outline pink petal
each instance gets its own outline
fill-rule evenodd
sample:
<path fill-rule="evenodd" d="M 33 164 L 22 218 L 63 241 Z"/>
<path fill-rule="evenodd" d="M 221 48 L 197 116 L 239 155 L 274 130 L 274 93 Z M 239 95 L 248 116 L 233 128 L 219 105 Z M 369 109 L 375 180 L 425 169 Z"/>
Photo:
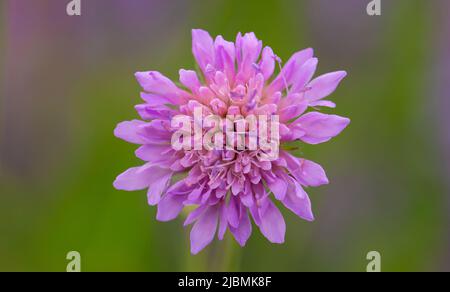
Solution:
<path fill-rule="evenodd" d="M 170 153 L 173 151 L 171 146 L 170 145 L 148 144 L 142 146 L 135 151 L 135 155 L 140 159 L 148 162 L 152 162 L 153 164 L 157 164 L 170 158 Z"/>
<path fill-rule="evenodd" d="M 302 115 L 307 109 L 308 107 L 308 103 L 306 102 L 301 102 L 299 103 L 290 105 L 282 109 L 279 113 L 279 117 L 281 122 L 287 122 Z"/>
<path fill-rule="evenodd" d="M 308 160 L 296 158 L 285 151 L 281 154 L 287 163 L 287 168 L 294 177 L 298 182 L 305 186 L 317 187 L 323 185 L 330 183 L 322 167 L 318 164 Z"/>
<path fill-rule="evenodd" d="M 191 240 L 191 253 L 195 255 L 197 254 L 207 246 L 211 243 L 214 238 L 217 229 L 218 217 L 218 209 L 217 205 L 212 207 L 208 208 L 208 210 L 201 216 L 192 229 L 190 238 Z"/>
<path fill-rule="evenodd" d="M 310 82 L 316 71 L 318 63 L 318 59 L 316 58 L 311 58 L 300 68 L 298 74 L 295 75 L 293 82 L 292 92 L 299 92 L 305 89 L 306 85 Z"/>
<path fill-rule="evenodd" d="M 185 227 L 192 224 L 193 223 L 201 216 L 208 207 L 207 205 L 202 205 L 198 207 L 196 209 L 190 213 L 184 223 L 184 225 Z"/>
<path fill-rule="evenodd" d="M 147 140 L 139 133 L 140 131 L 140 126 L 147 124 L 144 121 L 134 120 L 132 121 L 126 121 L 118 124 L 114 131 L 114 134 L 116 137 L 126 141 L 130 143 L 137 144 L 145 144 Z"/>
<path fill-rule="evenodd" d="M 146 144 L 168 144 L 171 142 L 172 134 L 170 131 L 170 121 L 164 120 L 153 120 L 150 122 L 139 126 L 139 134 L 145 138 Z"/>
<path fill-rule="evenodd" d="M 282 177 L 278 176 L 276 176 L 276 177 L 270 180 L 266 180 L 266 181 L 268 187 L 274 195 L 277 200 L 283 200 L 286 194 L 288 188 L 288 184 L 287 183 Z"/>
<path fill-rule="evenodd" d="M 259 67 L 263 75 L 265 80 L 269 80 L 272 76 L 274 72 L 275 68 L 275 60 L 274 55 L 275 57 L 273 50 L 269 47 L 265 47 L 262 53 L 261 61 L 259 65 Z"/>
<path fill-rule="evenodd" d="M 216 52 L 216 61 L 217 69 L 223 70 L 229 81 L 233 81 L 235 73 L 235 63 L 236 53 L 235 44 L 232 42 L 225 41 L 222 36 L 218 36 L 216 39 L 214 44 Z"/>
<path fill-rule="evenodd" d="M 147 104 L 141 104 L 143 105 L 138 105 L 134 107 L 143 120 L 163 119 L 167 120 L 171 120 L 177 113 L 177 112 L 164 105 L 160 105 L 156 106 Z"/>
<path fill-rule="evenodd" d="M 335 91 L 340 82 L 346 77 L 347 73 L 344 71 L 339 71 L 337 72 L 329 73 L 321 76 L 313 80 L 308 86 L 312 90 L 307 91 L 305 96 L 307 100 L 314 101 L 319 100 L 324 98 L 328 96 Z"/>
<path fill-rule="evenodd" d="M 130 191 L 134 191 L 146 189 L 149 185 L 151 181 L 150 180 L 152 174 L 150 169 L 147 164 L 143 166 L 131 168 L 126 171 L 117 177 L 113 184 L 115 188 L 119 190 Z"/>
<path fill-rule="evenodd" d="M 181 83 L 193 93 L 197 94 L 200 87 L 202 86 L 199 80 L 198 76 L 196 72 L 191 70 L 183 70 L 183 69 L 179 71 L 180 78 L 179 78 Z"/>
<path fill-rule="evenodd" d="M 227 209 L 227 215 L 228 221 L 231 226 L 236 228 L 237 227 L 239 226 L 239 216 L 240 218 L 239 209 L 241 204 L 239 203 L 238 199 L 234 196 L 233 195 L 230 199 Z"/>
<path fill-rule="evenodd" d="M 305 63 L 307 61 L 313 57 L 314 51 L 311 49 L 305 49 L 293 55 L 285 65 L 280 73 L 274 81 L 270 85 L 267 90 L 267 94 L 269 95 L 273 94 L 278 91 L 284 91 L 286 82 L 288 86 L 291 86 L 294 80 L 300 69 Z"/>
<path fill-rule="evenodd" d="M 157 214 L 157 220 L 163 222 L 167 222 L 173 220 L 178 217 L 178 216 L 184 207 L 183 203 L 186 197 L 184 196 L 178 196 L 172 193 L 167 193 L 160 201 L 158 205 Z"/>
<path fill-rule="evenodd" d="M 326 142 L 338 135 L 349 125 L 350 121 L 349 119 L 334 115 L 329 115 L 316 112 L 312 112 L 306 114 L 295 121 L 292 125 L 291 129 L 299 130 L 305 133 L 300 139 L 305 142 L 311 144 L 318 144 Z"/>
<path fill-rule="evenodd" d="M 336 108 L 336 104 L 333 102 L 325 100 L 320 100 L 318 101 L 310 102 L 309 106 L 310 105 L 312 107 L 321 107 Z"/>
<path fill-rule="evenodd" d="M 150 93 L 142 92 L 140 95 L 143 100 L 148 104 L 154 106 L 164 105 L 168 103 L 168 101 L 166 98 L 162 97 L 159 95 L 152 94 Z"/>
<path fill-rule="evenodd" d="M 270 199 L 267 199 L 267 206 L 264 212 L 259 211 L 259 216 L 261 221 L 259 226 L 262 233 L 270 242 L 279 244 L 284 243 L 285 238 L 286 226 L 284 219 L 281 213 L 277 207 L 273 203 Z"/>
<path fill-rule="evenodd" d="M 228 219 L 226 206 L 225 202 L 223 202 L 220 207 L 220 211 L 219 218 L 220 222 L 219 223 L 219 227 L 218 236 L 219 240 L 223 240 L 228 226 Z"/>
<path fill-rule="evenodd" d="M 239 35 L 236 44 L 236 49 L 238 52 L 238 65 L 239 71 L 238 75 L 241 81 L 247 82 L 254 74 L 255 70 L 254 65 L 257 61 L 261 52 L 262 48 L 262 42 L 258 40 L 254 33 L 248 33 L 241 37 Z"/>
<path fill-rule="evenodd" d="M 208 65 L 215 65 L 215 56 L 214 43 L 212 38 L 209 33 L 203 30 L 199 29 L 193 29 L 192 32 L 192 42 L 193 42 L 192 46 L 193 54 L 199 66 L 205 74 L 206 73 L 206 69 Z"/>
<path fill-rule="evenodd" d="M 284 206 L 293 212 L 301 218 L 308 221 L 314 221 L 314 216 L 312 212 L 311 206 L 311 202 L 308 196 L 301 186 L 293 179 L 292 179 L 286 196 L 283 201 Z"/>
<path fill-rule="evenodd" d="M 155 71 L 149 71 L 147 72 L 138 72 L 135 74 L 136 78 L 143 89 L 148 93 L 152 93 L 164 98 L 168 101 L 166 102 L 176 105 L 183 104 L 185 96 L 184 96 L 182 91 L 168 78 L 164 76 L 160 73 Z"/>
<path fill-rule="evenodd" d="M 241 205 L 241 216 L 238 227 L 237 228 L 230 226 L 230 230 L 237 242 L 238 242 L 240 246 L 244 247 L 250 236 L 252 232 L 252 227 L 251 222 L 247 213 L 247 211 L 245 207 Z"/>
<path fill-rule="evenodd" d="M 164 169 L 157 166 L 153 166 L 150 170 L 151 174 L 149 181 L 148 200 L 149 205 L 153 206 L 159 203 L 162 195 L 166 190 L 169 184 L 172 177 L 173 173 L 170 169 Z"/>

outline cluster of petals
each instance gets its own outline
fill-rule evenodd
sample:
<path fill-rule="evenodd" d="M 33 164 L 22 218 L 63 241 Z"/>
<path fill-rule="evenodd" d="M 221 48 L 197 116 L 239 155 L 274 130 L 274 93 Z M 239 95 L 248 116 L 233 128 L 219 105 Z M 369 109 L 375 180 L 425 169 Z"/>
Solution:
<path fill-rule="evenodd" d="M 311 48 L 297 52 L 283 65 L 271 48 L 262 44 L 253 33 L 239 34 L 234 42 L 226 41 L 221 35 L 214 39 L 205 30 L 192 30 L 193 54 L 201 71 L 179 70 L 179 86 L 160 73 L 153 71 L 136 73 L 137 80 L 142 88 L 141 96 L 145 103 L 135 106 L 141 119 L 120 123 L 115 130 L 116 137 L 140 146 L 134 154 L 144 162 L 142 166 L 131 168 L 118 176 L 114 183 L 115 189 L 133 191 L 148 189 L 148 204 L 157 207 L 157 220 L 166 222 L 176 219 L 184 209 L 190 211 L 185 220 L 185 226 L 193 225 L 191 232 L 191 253 L 197 254 L 213 241 L 216 235 L 221 241 L 228 230 L 240 245 L 244 247 L 252 232 L 252 222 L 270 242 L 280 244 L 285 241 L 286 225 L 282 214 L 277 206 L 283 206 L 305 220 L 313 222 L 314 218 L 306 188 L 324 185 L 330 183 L 321 165 L 304 158 L 297 158 L 286 150 L 280 150 L 278 159 L 270 161 L 261 159 L 258 150 L 175 150 L 170 143 L 175 130 L 171 125 L 172 118 L 179 115 L 192 116 L 196 107 L 200 107 L 206 112 L 220 116 L 257 114 L 278 115 L 280 130 L 280 144 L 296 141 L 308 144 L 320 144 L 328 141 L 342 132 L 350 124 L 350 119 L 320 112 L 321 107 L 334 108 L 335 104 L 327 99 L 347 74 L 343 71 L 333 72 L 314 78 L 318 62 Z"/>

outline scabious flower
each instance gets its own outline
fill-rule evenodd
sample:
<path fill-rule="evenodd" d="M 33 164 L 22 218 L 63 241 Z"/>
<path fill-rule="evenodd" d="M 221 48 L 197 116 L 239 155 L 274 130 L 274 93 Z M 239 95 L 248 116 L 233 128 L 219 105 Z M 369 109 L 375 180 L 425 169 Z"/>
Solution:
<path fill-rule="evenodd" d="M 235 42 L 229 42 L 219 35 L 214 41 L 207 31 L 193 29 L 193 54 L 202 72 L 198 74 L 190 70 L 180 70 L 180 87 L 159 72 L 137 72 L 136 77 L 143 90 L 141 96 L 145 103 L 135 107 L 142 119 L 120 123 L 115 130 L 115 135 L 128 142 L 140 145 L 135 155 L 146 163 L 142 166 L 131 168 L 117 177 L 114 185 L 118 190 L 134 191 L 148 189 L 148 204 L 157 206 L 157 221 L 170 221 L 178 217 L 184 208 L 191 210 L 185 222 L 185 226 L 193 224 L 191 232 L 191 253 L 197 254 L 214 240 L 216 233 L 221 241 L 228 229 L 241 246 L 245 245 L 252 232 L 251 218 L 269 242 L 281 244 L 285 239 L 286 224 L 281 213 L 274 202 L 278 201 L 301 218 L 308 221 L 314 221 L 311 203 L 304 188 L 321 186 L 330 183 L 321 165 L 306 159 L 295 157 L 286 150 L 281 150 L 278 158 L 271 161 L 262 160 L 258 150 L 175 150 L 170 143 L 175 129 L 171 125 L 172 118 L 179 115 L 193 116 L 195 107 L 200 107 L 206 112 L 224 117 L 229 114 L 246 116 L 252 114 L 278 115 L 279 119 L 279 139 L 282 145 L 287 142 L 298 141 L 309 144 L 323 143 L 338 135 L 350 123 L 349 119 L 319 112 L 320 107 L 335 108 L 335 103 L 324 99 L 333 93 L 347 73 L 342 71 L 326 74 L 313 79 L 318 63 L 311 48 L 295 53 L 281 69 L 281 61 L 270 47 L 264 47 L 254 33 L 238 34 Z M 278 63 L 281 71 L 274 76 Z M 185 174 L 181 180 L 174 180 L 181 174 Z"/>

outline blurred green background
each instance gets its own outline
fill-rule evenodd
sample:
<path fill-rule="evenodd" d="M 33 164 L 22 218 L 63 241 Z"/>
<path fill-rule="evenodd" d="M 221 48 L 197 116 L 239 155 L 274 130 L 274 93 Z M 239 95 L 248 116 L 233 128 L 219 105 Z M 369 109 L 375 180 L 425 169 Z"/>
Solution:
<path fill-rule="evenodd" d="M 82 254 L 82 271 L 201 271 L 225 269 L 231 271 L 366 271 L 366 254 L 373 250 L 381 252 L 383 271 L 450 271 L 449 177 L 450 163 L 450 41 L 449 0 L 382 0 L 382 16 L 371 17 L 366 14 L 367 0 L 265 0 L 222 0 L 212 1 L 190 0 L 82 0 L 82 17 L 68 17 L 65 11 L 68 0 L 5 0 L 0 5 L 0 271 L 66 271 L 66 254 L 74 249 Z M 139 102 L 139 88 L 132 73 L 142 70 L 157 70 L 176 80 L 179 68 L 195 69 L 191 48 L 190 32 L 191 28 L 202 28 L 233 41 L 238 31 L 253 31 L 284 60 L 301 48 L 313 47 L 320 61 L 319 73 L 345 69 L 350 74 L 332 98 L 338 105 L 335 113 L 352 118 L 352 124 L 342 135 L 327 144 L 303 148 L 299 154 L 321 163 L 327 171 L 331 181 L 329 186 L 309 190 L 317 220 L 313 223 L 304 222 L 285 210 L 288 229 L 286 243 L 280 246 L 268 243 L 256 228 L 245 249 L 217 241 L 197 257 L 189 255 L 188 230 L 183 229 L 181 220 L 161 224 L 155 220 L 155 208 L 147 206 L 145 192 L 119 192 L 112 188 L 113 179 L 126 168 L 140 164 L 133 154 L 136 147 L 114 138 L 113 129 L 118 122 L 137 118 L 133 106 Z M 235 255 L 224 264 L 220 263 L 225 249 L 231 249 Z"/>

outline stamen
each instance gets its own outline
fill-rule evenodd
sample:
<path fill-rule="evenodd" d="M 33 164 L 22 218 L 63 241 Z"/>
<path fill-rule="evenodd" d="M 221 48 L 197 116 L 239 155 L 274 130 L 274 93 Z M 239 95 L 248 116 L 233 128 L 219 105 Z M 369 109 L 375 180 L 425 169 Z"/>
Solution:
<path fill-rule="evenodd" d="M 274 59 L 278 64 L 280 72 L 280 74 L 282 77 L 285 87 L 286 90 L 288 95 L 289 95 L 289 90 L 287 80 L 284 74 L 284 72 L 282 66 L 282 62 L 281 58 L 276 55 L 273 55 Z"/>

